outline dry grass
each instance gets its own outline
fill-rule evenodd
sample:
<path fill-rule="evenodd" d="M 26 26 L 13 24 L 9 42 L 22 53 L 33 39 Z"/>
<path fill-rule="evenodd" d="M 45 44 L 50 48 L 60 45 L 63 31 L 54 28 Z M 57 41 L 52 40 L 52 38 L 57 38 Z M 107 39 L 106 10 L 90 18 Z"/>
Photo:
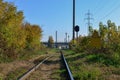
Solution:
<path fill-rule="evenodd" d="M 28 69 L 34 65 L 34 63 L 27 61 L 13 61 L 15 62 L 7 63 L 1 63 L 0 66 L 0 74 L 2 74 L 3 79 L 6 78 L 9 73 L 16 70 L 17 69 L 23 67 L 27 67 Z"/>

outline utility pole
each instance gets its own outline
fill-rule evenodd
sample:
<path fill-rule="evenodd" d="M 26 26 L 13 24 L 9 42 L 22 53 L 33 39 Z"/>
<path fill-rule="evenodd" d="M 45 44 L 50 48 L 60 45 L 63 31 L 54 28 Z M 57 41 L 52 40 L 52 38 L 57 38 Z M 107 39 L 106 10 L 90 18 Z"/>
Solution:
<path fill-rule="evenodd" d="M 74 29 L 75 25 L 75 0 L 73 0 L 73 41 L 75 38 L 75 33 Z"/>
<path fill-rule="evenodd" d="M 89 29 L 92 23 L 91 24 L 91 20 L 93 20 L 94 19 L 90 16 L 92 15 L 88 9 L 88 13 L 86 13 L 87 18 L 84 19 L 88 21 L 87 23 L 88 27 L 88 31 L 89 33 Z"/>

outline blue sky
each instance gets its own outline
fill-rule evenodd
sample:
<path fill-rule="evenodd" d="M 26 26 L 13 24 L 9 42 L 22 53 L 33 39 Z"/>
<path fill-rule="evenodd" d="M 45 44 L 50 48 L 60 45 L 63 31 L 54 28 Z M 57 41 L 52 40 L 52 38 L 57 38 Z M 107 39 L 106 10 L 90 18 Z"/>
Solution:
<path fill-rule="evenodd" d="M 72 38 L 72 4 L 73 0 L 4 0 L 10 2 L 14 2 L 18 9 L 18 10 L 22 10 L 24 12 L 25 20 L 26 21 L 31 23 L 32 24 L 36 24 L 40 25 L 43 31 L 43 36 L 42 41 L 48 41 L 48 38 L 51 34 L 55 40 L 55 32 L 57 29 L 58 33 L 58 41 L 64 41 L 65 37 L 65 33 L 67 32 L 70 37 L 71 40 Z M 85 15 L 90 9 L 91 15 L 92 13 L 91 17 L 94 18 L 91 22 L 94 29 L 98 29 L 99 22 L 102 21 L 105 25 L 108 19 L 109 21 L 109 19 L 116 23 L 118 25 L 120 25 L 120 0 L 76 0 L 76 25 L 78 25 L 80 26 L 80 30 L 79 35 L 87 35 L 88 31 L 87 22 L 88 21 L 84 19 L 88 17 Z"/>

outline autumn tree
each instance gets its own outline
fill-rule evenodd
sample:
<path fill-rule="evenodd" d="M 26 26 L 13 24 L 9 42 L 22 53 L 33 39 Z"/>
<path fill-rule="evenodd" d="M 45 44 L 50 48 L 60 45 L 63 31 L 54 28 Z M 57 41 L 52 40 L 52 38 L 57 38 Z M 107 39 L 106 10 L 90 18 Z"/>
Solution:
<path fill-rule="evenodd" d="M 79 49 L 78 50 L 83 52 L 84 50 L 88 51 L 89 49 L 89 42 L 90 38 L 86 36 L 82 36 L 84 37 L 79 37 L 79 44 L 78 42 L 79 46 L 78 45 Z"/>
<path fill-rule="evenodd" d="M 105 25 L 101 22 L 100 21 L 99 28 L 99 32 L 101 37 L 102 43 L 104 49 L 108 49 L 105 51 L 108 51 L 108 53 L 113 53 L 114 51 L 118 51 L 120 48 L 120 37 L 119 30 L 120 30 L 119 26 L 117 27 L 114 22 L 113 22 L 110 20 L 108 20 L 107 23 L 107 25 Z"/>
<path fill-rule="evenodd" d="M 36 25 L 32 25 L 27 23 L 23 23 L 24 17 L 23 13 L 22 11 L 18 11 L 16 5 L 15 7 L 13 3 L 9 3 L 2 0 L 0 0 L 0 54 L 3 54 L 8 57 L 17 57 L 18 54 L 19 56 L 19 51 L 23 50 L 24 49 L 29 46 L 29 47 L 34 48 L 32 49 L 39 48 L 40 46 L 40 40 L 42 35 L 42 31 L 40 27 L 41 26 Z"/>
<path fill-rule="evenodd" d="M 2 52 L 7 52 L 6 55 L 8 56 L 12 56 L 12 54 L 16 53 L 16 52 L 21 45 L 23 45 L 23 43 L 19 43 L 19 41 L 22 40 L 17 38 L 20 37 L 22 38 L 23 37 L 19 35 L 22 35 L 19 33 L 23 32 L 19 30 L 21 29 L 20 27 L 22 23 L 24 17 L 23 16 L 23 12 L 21 11 L 17 11 L 17 9 L 14 5 L 13 3 L 4 2 L 1 0 L 0 1 L 0 7 L 1 5 L 0 10 L 0 31 L 2 39 L 3 39 L 4 39 L 5 43 L 6 49 L 0 48 L 4 51 Z M 0 44 L 4 45 L 4 41 L 3 43 Z M 2 41 L 4 40 L 0 40 Z"/>
<path fill-rule="evenodd" d="M 119 33 L 117 29 L 117 27 L 114 22 L 111 22 L 110 20 L 106 23 L 108 23 L 108 38 L 109 42 L 108 40 L 109 43 L 107 43 L 111 46 L 109 47 L 115 51 L 117 50 L 118 47 L 119 49 L 120 46 L 117 46 L 120 44 L 120 40 Z"/>
<path fill-rule="evenodd" d="M 42 36 L 42 32 L 41 28 L 37 25 L 32 25 L 29 23 L 25 23 L 25 25 L 23 26 L 25 26 L 26 40 L 26 48 L 37 48 L 38 47 L 39 49 L 40 45 L 40 41 Z"/>
<path fill-rule="evenodd" d="M 92 49 L 94 50 L 98 48 L 99 52 L 104 51 L 102 52 L 106 51 L 104 52 L 109 51 L 106 53 L 110 53 L 110 51 L 118 51 L 120 48 L 120 27 L 117 27 L 114 22 L 113 22 L 110 20 L 108 20 L 107 23 L 107 25 L 104 25 L 101 21 L 99 24 L 99 30 L 97 31 L 98 30 L 93 30 L 93 28 L 91 27 L 89 27 L 89 36 L 85 37 L 87 38 L 83 37 L 81 39 L 79 38 L 80 39 L 79 44 L 79 48 L 85 49 L 89 48 L 88 49 L 92 48 L 90 49 L 94 48 Z"/>

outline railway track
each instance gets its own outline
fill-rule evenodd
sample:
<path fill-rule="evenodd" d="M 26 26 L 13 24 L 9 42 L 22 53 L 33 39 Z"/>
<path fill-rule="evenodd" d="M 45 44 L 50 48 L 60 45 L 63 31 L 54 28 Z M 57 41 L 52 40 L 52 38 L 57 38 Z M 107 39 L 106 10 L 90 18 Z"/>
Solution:
<path fill-rule="evenodd" d="M 57 79 L 62 80 L 74 80 L 68 65 L 65 59 L 63 53 L 62 55 L 62 51 L 61 51 L 58 53 L 53 54 L 46 58 L 41 62 L 32 68 L 24 74 L 17 79 L 19 80 L 59 80 Z"/>

